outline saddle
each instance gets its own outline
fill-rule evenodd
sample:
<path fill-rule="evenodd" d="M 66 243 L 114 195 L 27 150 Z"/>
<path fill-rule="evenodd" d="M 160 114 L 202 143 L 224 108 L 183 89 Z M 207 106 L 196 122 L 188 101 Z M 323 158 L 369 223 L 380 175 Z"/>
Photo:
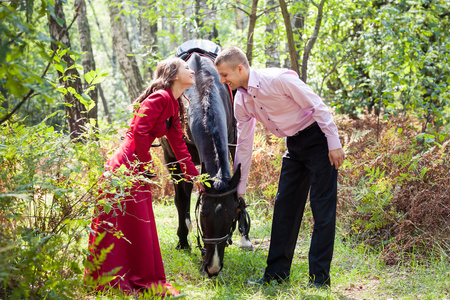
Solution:
<path fill-rule="evenodd" d="M 175 55 L 186 61 L 191 54 L 195 52 L 208 57 L 214 61 L 218 54 L 221 50 L 220 46 L 209 40 L 196 39 L 194 40 L 190 40 L 185 42 L 177 48 Z"/>

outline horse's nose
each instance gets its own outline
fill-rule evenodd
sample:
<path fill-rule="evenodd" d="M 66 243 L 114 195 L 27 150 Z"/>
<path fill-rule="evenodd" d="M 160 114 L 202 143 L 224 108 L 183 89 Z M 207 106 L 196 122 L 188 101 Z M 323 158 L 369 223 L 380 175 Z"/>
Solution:
<path fill-rule="evenodd" d="M 220 260 L 217 244 L 215 247 L 214 254 L 210 263 L 206 265 L 206 268 L 205 268 L 209 276 L 215 276 L 220 272 L 221 268 L 221 258 Z"/>

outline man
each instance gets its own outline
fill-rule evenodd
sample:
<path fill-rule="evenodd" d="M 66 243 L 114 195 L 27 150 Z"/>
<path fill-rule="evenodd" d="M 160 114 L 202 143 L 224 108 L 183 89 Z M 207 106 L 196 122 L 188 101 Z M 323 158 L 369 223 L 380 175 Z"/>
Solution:
<path fill-rule="evenodd" d="M 289 279 L 291 266 L 297 239 L 306 201 L 309 193 L 311 207 L 315 223 L 309 253 L 309 286 L 327 289 L 330 285 L 330 267 L 333 253 L 335 233 L 337 193 L 337 171 L 344 161 L 345 155 L 340 142 L 337 128 L 328 109 L 321 99 L 291 70 L 275 68 L 256 70 L 250 67 L 246 56 L 239 48 L 229 47 L 221 52 L 214 61 L 222 82 L 228 84 L 233 90 L 237 90 L 234 103 L 235 116 L 237 120 L 238 138 L 234 166 L 241 164 L 241 180 L 238 186 L 238 195 L 244 197 L 251 161 L 256 119 L 264 124 L 268 130 L 278 137 L 286 137 L 287 150 L 283 157 L 278 189 L 274 211 L 269 252 L 264 275 L 258 281 L 247 281 L 252 284 L 265 284 L 275 280 L 279 283 Z"/>

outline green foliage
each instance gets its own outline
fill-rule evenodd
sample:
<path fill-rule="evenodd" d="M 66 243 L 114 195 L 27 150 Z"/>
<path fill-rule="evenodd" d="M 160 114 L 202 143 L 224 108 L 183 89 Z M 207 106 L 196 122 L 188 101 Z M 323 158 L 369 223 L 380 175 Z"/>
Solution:
<path fill-rule="evenodd" d="M 11 125 L 1 127 L 0 152 L 0 163 L 3 167 L 0 171 L 0 228 L 2 235 L 0 242 L 0 279 L 2 283 L 0 294 L 13 298 L 42 298 L 52 299 L 77 298 L 78 293 L 83 292 L 83 261 L 87 254 L 87 248 L 85 242 L 97 194 L 95 187 L 103 171 L 104 158 L 99 150 L 101 139 L 100 133 L 95 133 L 97 139 L 75 145 L 64 135 L 55 131 L 53 127 L 45 125 L 45 121 L 35 126 Z"/>
<path fill-rule="evenodd" d="M 10 6 L 3 2 L 0 5 L 0 34 L 1 38 L 0 55 L 0 118 L 2 118 L 17 106 L 20 101 L 30 92 L 31 97 L 18 113 L 18 118 L 25 124 L 30 125 L 39 123 L 52 113 L 57 112 L 59 117 L 51 119 L 55 124 L 63 124 L 62 115 L 58 102 L 51 84 L 56 78 L 46 75 L 50 60 L 49 47 L 50 38 L 43 28 L 47 24 L 41 21 L 46 19 L 47 7 L 45 2 L 37 2 L 29 7 L 24 5 L 16 5 L 20 2 L 13 2 Z"/>
<path fill-rule="evenodd" d="M 450 64 L 449 25 L 448 11 L 449 5 L 447 1 L 435 0 L 433 1 L 397 1 L 386 3 L 371 1 L 346 2 L 339 4 L 341 16 L 337 16 L 338 12 L 330 10 L 332 22 L 331 27 L 333 34 L 325 38 L 323 46 L 329 54 L 320 58 L 325 72 L 331 69 L 330 65 L 335 67 L 326 75 L 330 76 L 326 83 L 329 90 L 326 94 L 340 112 L 354 115 L 374 112 L 378 114 L 382 109 L 386 115 L 404 113 L 412 114 L 418 116 L 422 122 L 424 130 L 430 122 L 437 129 L 448 122 L 450 114 L 448 109 Z"/>

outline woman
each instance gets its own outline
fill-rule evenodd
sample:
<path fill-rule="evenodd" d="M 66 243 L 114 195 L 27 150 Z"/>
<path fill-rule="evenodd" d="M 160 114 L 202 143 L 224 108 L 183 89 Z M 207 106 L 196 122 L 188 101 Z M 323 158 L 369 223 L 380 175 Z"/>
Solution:
<path fill-rule="evenodd" d="M 151 156 L 149 152 L 152 142 L 157 138 L 166 136 L 177 158 L 184 169 L 187 181 L 198 174 L 183 139 L 182 124 L 179 119 L 184 120 L 185 114 L 182 98 L 186 89 L 194 84 L 194 73 L 184 61 L 178 58 L 169 58 L 159 63 L 156 69 L 152 83 L 146 91 L 136 100 L 133 119 L 122 144 L 107 163 L 107 170 L 118 172 L 117 168 L 125 164 L 127 173 L 133 176 L 133 184 L 126 196 L 118 199 L 116 194 L 109 194 L 105 197 L 114 204 L 110 212 L 106 213 L 102 206 L 98 207 L 99 213 L 92 226 L 94 233 L 90 237 L 91 262 L 102 263 L 93 267 L 94 271 L 89 271 L 89 276 L 95 280 L 99 290 L 103 289 L 101 278 L 107 276 L 116 275 L 107 285 L 119 288 L 125 291 L 154 291 L 161 295 L 171 294 L 175 295 L 179 293 L 166 280 L 157 234 L 151 200 L 151 193 L 149 184 L 144 180 L 138 180 L 140 174 L 148 178 L 153 177 Z M 103 262 L 101 256 L 102 249 L 107 249 L 114 245 Z M 196 185 L 201 188 L 200 184 Z"/>

